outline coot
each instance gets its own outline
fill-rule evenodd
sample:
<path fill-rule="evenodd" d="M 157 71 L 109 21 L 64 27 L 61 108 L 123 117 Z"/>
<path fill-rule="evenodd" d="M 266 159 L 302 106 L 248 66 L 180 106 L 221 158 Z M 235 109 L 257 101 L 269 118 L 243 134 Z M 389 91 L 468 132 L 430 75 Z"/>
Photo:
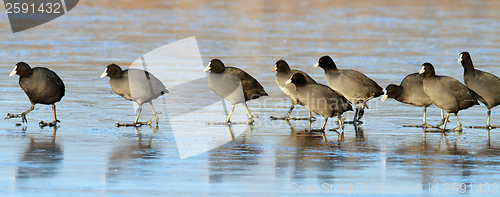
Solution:
<path fill-rule="evenodd" d="M 246 104 L 246 100 L 247 101 L 259 98 L 262 96 L 268 96 L 261 84 L 254 78 L 250 75 L 244 71 L 238 68 L 232 67 L 226 67 L 221 60 L 217 59 L 212 59 L 204 70 L 205 71 L 210 71 L 209 77 L 209 85 L 212 90 L 213 91 L 224 99 L 230 101 L 232 104 L 231 110 L 227 118 L 226 123 L 231 124 L 230 119 L 234 110 L 235 104 L 242 103 L 245 107 L 247 111 L 249 118 L 246 122 L 247 124 L 251 124 L 254 122 L 253 117 L 250 112 Z"/>
<path fill-rule="evenodd" d="M 484 103 L 488 110 L 487 113 L 487 121 L 486 128 L 492 128 L 490 121 L 491 109 L 496 106 L 500 104 L 500 78 L 490 73 L 475 69 L 470 55 L 468 52 L 461 52 L 458 62 L 461 62 L 464 69 L 464 80 L 467 87 L 474 91 L 480 96 L 479 100 Z"/>
<path fill-rule="evenodd" d="M 288 83 L 293 83 L 296 87 L 297 97 L 300 103 L 305 106 L 309 110 L 322 116 L 326 119 L 325 120 L 322 126 L 321 130 L 324 130 L 329 117 L 338 116 L 338 127 L 332 130 L 335 130 L 341 127 L 344 128 L 344 119 L 341 115 L 347 111 L 353 111 L 352 107 L 349 101 L 340 93 L 336 91 L 325 85 L 317 83 L 307 83 L 306 77 L 301 73 L 296 73 L 291 76 L 291 78 L 285 82 Z"/>
<path fill-rule="evenodd" d="M 138 69 L 128 69 L 122 70 L 117 64 L 109 64 L 100 77 L 101 78 L 108 76 L 110 77 L 110 85 L 113 91 L 117 94 L 128 100 L 136 102 L 139 106 L 136 118 L 134 123 L 117 123 L 116 126 L 131 126 L 150 125 L 155 119 L 157 125 L 159 120 L 158 112 L 155 112 L 153 105 L 151 101 L 168 92 L 163 83 L 152 74 L 146 71 Z M 139 122 L 138 120 L 142 110 L 142 105 L 147 102 L 151 105 L 153 116 L 148 122 Z"/>
<path fill-rule="evenodd" d="M 423 82 L 423 87 L 424 91 L 433 103 L 440 108 L 447 111 L 447 115 L 445 119 L 443 129 L 446 129 L 446 125 L 448 121 L 450 113 L 454 113 L 456 117 L 457 121 L 457 127 L 453 129 L 457 131 L 462 129 L 463 125 L 459 122 L 458 113 L 461 110 L 466 109 L 475 105 L 479 105 L 475 93 L 466 86 L 457 80 L 451 77 L 446 76 L 442 76 L 436 75 L 433 65 L 430 63 L 424 63 L 421 70 L 418 74 L 423 74 L 424 77 Z"/>
<path fill-rule="evenodd" d="M 353 122 L 355 123 L 359 122 L 362 117 L 364 113 L 364 109 L 366 106 L 366 102 L 373 98 L 383 95 L 383 90 L 376 82 L 360 72 L 355 70 L 343 69 L 338 69 L 332 58 L 328 56 L 322 56 L 319 60 L 314 66 L 323 68 L 325 72 L 325 77 L 328 84 L 331 88 L 339 92 L 349 100 L 353 102 L 356 106 L 356 110 Z"/>
<path fill-rule="evenodd" d="M 309 118 L 301 118 L 289 117 L 296 104 L 300 104 L 296 95 L 296 88 L 294 84 L 290 83 L 286 85 L 286 82 L 293 74 L 298 73 L 302 73 L 305 77 L 307 83 L 316 83 L 316 81 L 310 77 L 307 73 L 299 70 L 291 69 L 288 64 L 285 60 L 278 60 L 275 65 L 275 67 L 271 70 L 272 72 L 276 71 L 276 82 L 285 95 L 289 97 L 292 103 L 291 107 L 287 113 L 284 118 L 270 116 L 273 120 L 279 119 L 308 120 L 312 120 L 312 116 L 309 110 Z"/>
<path fill-rule="evenodd" d="M 23 122 L 27 122 L 25 115 L 34 109 L 35 104 L 39 103 L 42 104 L 51 105 L 54 113 L 54 121 L 50 123 L 46 123 L 42 121 L 40 123 L 41 126 L 56 126 L 57 122 L 61 122 L 56 118 L 56 108 L 55 103 L 61 100 L 65 93 L 65 87 L 63 82 L 56 73 L 49 69 L 42 67 L 35 67 L 32 69 L 26 62 L 20 62 L 16 64 L 14 69 L 9 76 L 12 76 L 16 74 L 19 75 L 19 84 L 29 98 L 31 102 L 31 108 L 21 114 L 7 114 L 6 119 L 21 117 Z"/>
<path fill-rule="evenodd" d="M 428 127 L 438 127 L 444 124 L 444 116 L 442 108 L 441 111 L 441 121 L 438 125 L 434 126 L 429 125 L 426 121 L 426 108 L 433 103 L 425 93 L 423 89 L 423 82 L 424 76 L 417 73 L 413 73 L 408 75 L 401 81 L 400 85 L 391 84 L 387 86 L 381 99 L 383 102 L 388 98 L 393 98 L 398 101 L 404 103 L 413 105 L 418 106 L 423 108 L 423 125 L 405 125 L 405 126 Z"/>

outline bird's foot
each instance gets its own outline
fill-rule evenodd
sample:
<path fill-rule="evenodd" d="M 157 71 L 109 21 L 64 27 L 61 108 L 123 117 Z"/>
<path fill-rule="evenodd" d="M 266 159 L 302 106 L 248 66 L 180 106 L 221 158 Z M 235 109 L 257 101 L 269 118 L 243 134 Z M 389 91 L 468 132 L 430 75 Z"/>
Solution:
<path fill-rule="evenodd" d="M 473 128 L 488 129 L 493 129 L 500 128 L 500 126 L 496 126 L 490 125 L 488 126 L 469 126 L 466 128 L 471 128 L 475 129 Z"/>
<path fill-rule="evenodd" d="M 116 123 L 116 127 L 139 127 L 143 125 L 147 125 L 147 122 L 137 122 L 135 123 Z"/>
<path fill-rule="evenodd" d="M 287 118 L 285 117 L 280 117 L 270 116 L 270 119 L 273 120 L 287 120 Z"/>
<path fill-rule="evenodd" d="M 463 131 L 462 127 L 466 127 L 463 125 L 459 125 L 461 126 L 458 126 L 453 129 L 452 130 L 456 132 L 462 132 Z"/>
<path fill-rule="evenodd" d="M 403 127 L 410 127 L 425 128 L 438 128 L 442 125 L 438 125 L 434 126 L 427 123 L 419 125 L 403 125 Z"/>
<path fill-rule="evenodd" d="M 231 122 L 208 122 L 205 124 L 210 125 L 230 125 L 233 123 Z"/>
<path fill-rule="evenodd" d="M 314 132 L 324 132 L 324 130 L 320 129 L 305 129 L 306 132 L 311 132 L 309 133 Z"/>
<path fill-rule="evenodd" d="M 159 117 L 156 115 L 160 112 L 156 113 L 155 113 L 152 118 L 148 121 L 146 122 L 147 123 L 142 125 L 148 125 L 152 124 L 156 119 L 156 125 L 158 125 L 159 121 Z"/>
<path fill-rule="evenodd" d="M 308 120 L 312 122 L 316 121 L 316 117 L 310 117 L 312 118 L 306 117 L 308 118 L 302 117 L 279 117 L 271 116 L 270 119 L 273 120 Z"/>
<path fill-rule="evenodd" d="M 246 124 L 250 125 L 253 124 L 254 120 L 253 118 L 254 116 L 250 117 L 246 122 Z"/>
<path fill-rule="evenodd" d="M 53 127 L 57 126 L 57 123 L 61 121 L 58 120 L 56 120 L 52 122 L 47 122 L 47 123 L 43 121 L 42 120 L 39 124 L 39 126 L 42 128 L 46 126 Z"/>
<path fill-rule="evenodd" d="M 12 114 L 8 113 L 6 118 L 4 119 L 19 118 L 19 117 L 22 118 L 22 123 L 27 123 L 26 114 Z"/>

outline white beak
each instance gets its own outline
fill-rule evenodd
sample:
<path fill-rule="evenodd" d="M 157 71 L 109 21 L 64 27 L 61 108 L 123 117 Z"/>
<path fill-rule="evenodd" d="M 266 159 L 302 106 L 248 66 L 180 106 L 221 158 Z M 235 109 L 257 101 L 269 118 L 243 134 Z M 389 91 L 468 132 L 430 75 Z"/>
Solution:
<path fill-rule="evenodd" d="M 289 84 L 292 83 L 292 79 L 291 81 L 292 77 L 289 77 L 291 78 L 287 80 L 285 84 Z"/>
<path fill-rule="evenodd" d="M 204 70 L 204 72 L 211 70 L 211 66 L 210 68 L 211 63 L 210 61 L 208 65 Z"/>
<path fill-rule="evenodd" d="M 421 69 L 419 72 L 419 74 L 421 74 L 425 72 L 425 67 L 423 65 Z"/>
<path fill-rule="evenodd" d="M 382 102 L 386 100 L 388 98 L 387 91 L 388 90 L 384 90 L 384 94 L 381 99 Z"/>
<path fill-rule="evenodd" d="M 17 72 L 17 66 L 15 66 L 14 70 L 8 75 L 11 76 L 12 76 L 16 74 Z"/>
<path fill-rule="evenodd" d="M 463 59 L 462 60 L 463 54 L 460 54 L 459 58 L 457 62 L 458 63 L 460 63 Z"/>
<path fill-rule="evenodd" d="M 275 65 L 275 67 L 270 71 L 273 72 L 277 70 L 277 65 Z"/>
<path fill-rule="evenodd" d="M 318 67 L 319 65 L 319 63 L 320 62 L 316 63 L 313 67 Z"/>
<path fill-rule="evenodd" d="M 104 72 L 101 74 L 100 78 L 102 78 L 106 77 L 108 73 L 107 72 L 107 67 Z"/>

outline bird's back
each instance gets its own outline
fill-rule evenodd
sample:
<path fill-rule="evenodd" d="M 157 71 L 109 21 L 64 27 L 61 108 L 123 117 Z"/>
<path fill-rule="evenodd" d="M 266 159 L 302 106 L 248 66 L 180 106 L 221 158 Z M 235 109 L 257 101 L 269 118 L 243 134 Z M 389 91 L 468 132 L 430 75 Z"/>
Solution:
<path fill-rule="evenodd" d="M 414 73 L 407 75 L 402 81 L 400 85 L 403 89 L 399 97 L 395 98 L 397 100 L 401 102 L 411 104 L 417 106 L 426 107 L 432 104 L 432 102 L 429 98 L 425 93 L 423 87 L 423 75 L 419 75 L 418 73 Z"/>
<path fill-rule="evenodd" d="M 453 113 L 460 111 L 458 110 L 466 109 L 474 105 L 479 104 L 475 95 L 475 94 L 459 81 L 451 77 L 445 76 L 435 76 L 435 77 L 424 79 L 424 90 L 431 100 L 439 107 Z"/>
<path fill-rule="evenodd" d="M 383 89 L 374 81 L 362 73 L 356 70 L 338 69 L 328 73 L 326 73 L 326 79 L 329 86 L 333 89 L 341 93 L 348 99 L 356 103 L 359 103 L 368 98 L 373 97 L 377 97 L 383 94 Z"/>
<path fill-rule="evenodd" d="M 65 87 L 63 82 L 56 73 L 49 69 L 42 67 L 36 67 L 32 69 L 33 73 L 29 76 L 19 77 L 19 83 L 21 87 L 25 92 L 28 96 L 31 101 L 35 103 L 48 104 L 52 104 L 56 102 L 60 101 L 65 94 Z"/>
<path fill-rule="evenodd" d="M 266 96 L 268 95 L 265 91 L 262 85 L 254 78 L 250 75 L 244 71 L 238 68 L 232 67 L 226 67 L 226 68 L 223 73 L 224 74 L 228 74 L 236 76 L 240 79 L 244 94 L 245 98 L 245 101 L 256 99 L 262 96 Z"/>
<path fill-rule="evenodd" d="M 115 93 L 119 95 L 128 100 L 134 101 L 141 105 L 152 100 L 157 98 L 162 95 L 169 92 L 168 91 L 160 80 L 150 73 L 146 71 L 138 69 L 128 69 L 123 71 L 122 77 L 114 77 L 110 79 L 110 83 L 111 87 Z"/>
<path fill-rule="evenodd" d="M 325 85 L 317 83 L 313 83 L 311 84 L 307 84 L 303 86 L 297 88 L 297 93 L 300 101 L 307 109 L 321 115 L 325 117 L 332 117 L 338 115 L 340 115 L 346 111 L 353 111 L 352 107 L 347 99 L 340 93 L 336 91 Z"/>
<path fill-rule="evenodd" d="M 310 77 L 307 73 L 304 72 L 299 70 L 292 69 L 287 72 L 277 72 L 276 75 L 276 81 L 278 85 L 285 95 L 286 95 L 291 99 L 293 103 L 297 103 L 298 99 L 296 95 L 296 89 L 295 85 L 291 83 L 287 84 L 286 85 L 286 81 L 294 74 L 297 73 L 301 73 L 305 76 L 306 80 L 306 83 L 310 84 L 311 83 L 316 83 L 316 81 Z"/>
<path fill-rule="evenodd" d="M 467 86 L 468 87 L 479 95 L 481 96 L 480 101 L 485 104 L 489 109 L 500 104 L 500 78 L 490 73 L 482 71 L 475 69 L 473 74 L 464 74 L 464 80 Z"/>

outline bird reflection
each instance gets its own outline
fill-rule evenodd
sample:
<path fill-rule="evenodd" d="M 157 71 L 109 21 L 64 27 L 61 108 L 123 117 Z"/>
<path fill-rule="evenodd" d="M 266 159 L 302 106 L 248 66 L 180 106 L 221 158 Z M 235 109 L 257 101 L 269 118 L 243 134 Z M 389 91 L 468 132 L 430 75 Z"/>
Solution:
<path fill-rule="evenodd" d="M 304 129 L 295 129 L 293 125 L 288 121 L 287 121 L 291 131 L 289 136 L 279 144 L 279 147 L 276 151 L 276 176 L 281 178 L 282 177 L 289 176 L 294 179 L 303 179 L 310 175 L 306 171 L 314 172 L 319 171 L 322 173 L 316 173 L 318 178 L 325 180 L 334 179 L 335 177 L 333 172 L 338 165 L 341 165 L 346 158 L 335 153 L 341 148 L 340 139 L 343 135 L 339 133 L 339 141 L 335 142 L 327 142 L 325 136 L 314 132 L 309 132 Z"/>
<path fill-rule="evenodd" d="M 397 166 L 406 166 L 406 169 L 412 172 L 419 172 L 422 177 L 422 184 L 425 189 L 430 189 L 425 187 L 432 183 L 437 182 L 436 177 L 444 173 L 458 173 L 462 176 L 461 180 L 468 180 L 477 170 L 477 166 L 485 166 L 489 165 L 496 166 L 500 164 L 500 162 L 488 159 L 493 156 L 500 156 L 500 149 L 492 147 L 489 140 L 487 140 L 485 148 L 478 151 L 471 149 L 469 144 L 460 146 L 461 133 L 451 133 L 445 132 L 433 133 L 423 128 L 423 141 L 412 143 L 404 143 L 395 153 L 396 157 L 389 157 L 387 163 Z"/>
<path fill-rule="evenodd" d="M 61 166 L 61 162 L 63 159 L 63 152 L 62 147 L 55 143 L 56 133 L 56 127 L 52 127 L 54 131 L 51 140 L 35 140 L 32 136 L 28 147 L 26 151 L 23 155 L 20 162 L 21 163 L 18 168 L 17 171 L 16 179 L 43 178 L 50 178 L 55 176 L 58 172 L 58 170 Z"/>
<path fill-rule="evenodd" d="M 118 181 L 120 176 L 126 176 L 133 173 L 137 173 L 139 171 L 143 171 L 148 168 L 138 168 L 135 166 L 143 166 L 149 164 L 148 160 L 152 159 L 156 159 L 158 156 L 158 152 L 153 148 L 152 144 L 154 136 L 159 126 L 154 126 L 148 125 L 152 132 L 152 136 L 147 140 L 143 140 L 138 127 L 135 127 L 136 131 L 138 134 L 138 139 L 136 142 L 125 145 L 120 147 L 110 156 L 108 166 L 108 170 L 106 173 L 106 181 L 109 182 Z"/>
<path fill-rule="evenodd" d="M 260 163 L 258 161 L 259 155 L 263 152 L 259 147 L 260 143 L 256 143 L 252 142 L 249 138 L 252 128 L 251 124 L 247 126 L 247 131 L 240 136 L 235 138 L 232 130 L 232 126 L 228 124 L 227 128 L 232 138 L 234 140 L 226 144 L 210 151 L 208 159 L 209 163 L 209 182 L 214 183 L 223 182 L 224 178 L 228 178 L 232 176 L 240 177 L 238 175 L 245 174 L 249 170 L 250 166 L 256 166 Z"/>
<path fill-rule="evenodd" d="M 319 182 L 327 182 L 331 183 L 335 181 L 337 176 L 343 176 L 342 171 L 346 169 L 353 170 L 361 170 L 367 167 L 369 162 L 375 162 L 369 159 L 373 153 L 380 152 L 379 148 L 367 142 L 364 136 L 363 129 L 357 125 L 354 126 L 355 134 L 354 138 L 344 137 L 344 133 L 338 133 L 337 140 L 324 141 L 320 135 L 313 135 L 306 133 L 300 129 L 295 129 L 293 125 L 288 122 L 291 130 L 290 135 L 282 141 L 276 151 L 276 177 L 280 179 L 284 178 L 299 179 L 309 179 L 307 178 L 319 179 Z M 328 137 L 337 135 L 327 131 Z M 356 156 L 350 156 L 353 152 Z"/>

